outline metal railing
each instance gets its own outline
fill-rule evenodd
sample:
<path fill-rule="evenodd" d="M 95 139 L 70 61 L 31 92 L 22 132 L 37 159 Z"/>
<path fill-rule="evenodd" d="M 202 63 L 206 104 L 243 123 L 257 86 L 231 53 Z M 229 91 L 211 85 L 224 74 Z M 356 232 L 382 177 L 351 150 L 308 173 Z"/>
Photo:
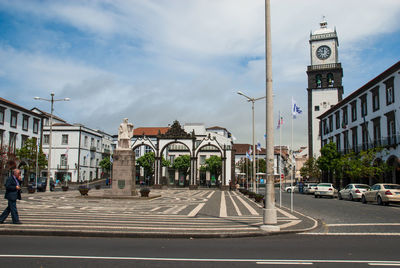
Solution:
<path fill-rule="evenodd" d="M 57 165 L 57 169 L 60 170 L 68 170 L 69 169 L 69 165 L 62 164 L 58 164 L 60 165 Z"/>
<path fill-rule="evenodd" d="M 341 68 L 341 63 L 333 63 L 329 64 L 313 65 L 307 67 L 307 71 L 314 71 L 328 69 Z"/>

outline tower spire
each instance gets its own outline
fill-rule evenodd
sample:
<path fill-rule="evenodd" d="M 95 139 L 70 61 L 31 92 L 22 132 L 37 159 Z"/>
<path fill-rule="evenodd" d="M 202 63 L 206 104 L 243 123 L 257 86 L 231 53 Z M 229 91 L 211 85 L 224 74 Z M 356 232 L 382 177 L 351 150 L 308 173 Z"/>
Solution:
<path fill-rule="evenodd" d="M 322 19 L 322 21 L 320 23 L 320 27 L 323 28 L 327 28 L 327 23 L 326 18 L 323 14 Z"/>

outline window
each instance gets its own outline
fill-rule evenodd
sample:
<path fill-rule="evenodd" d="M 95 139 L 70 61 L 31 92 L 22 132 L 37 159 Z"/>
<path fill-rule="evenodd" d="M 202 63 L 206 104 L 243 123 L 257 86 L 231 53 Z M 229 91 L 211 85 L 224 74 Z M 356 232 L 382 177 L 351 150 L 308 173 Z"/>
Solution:
<path fill-rule="evenodd" d="M 314 106 L 314 111 L 320 111 L 320 107 L 321 106 L 318 105 Z"/>
<path fill-rule="evenodd" d="M 344 153 L 348 153 L 349 147 L 348 132 L 347 130 L 343 132 L 343 143 Z"/>
<path fill-rule="evenodd" d="M 18 112 L 14 111 L 11 111 L 10 123 L 10 127 L 15 128 L 17 127 L 17 118 Z"/>
<path fill-rule="evenodd" d="M 3 144 L 4 130 L 1 130 L 0 128 L 0 145 L 2 148 Z"/>
<path fill-rule="evenodd" d="M 348 120 L 347 105 L 346 107 L 342 108 L 342 127 L 345 128 L 346 128 L 348 124 Z"/>
<path fill-rule="evenodd" d="M 68 164 L 68 158 L 66 154 L 61 154 L 60 159 L 60 166 L 62 167 L 66 167 Z"/>
<path fill-rule="evenodd" d="M 395 115 L 394 111 L 392 111 L 384 115 L 387 117 L 387 129 L 388 141 L 388 145 L 395 145 L 396 143 L 396 134 Z"/>
<path fill-rule="evenodd" d="M 48 136 L 47 134 L 43 136 L 43 144 L 49 144 L 49 134 Z"/>
<path fill-rule="evenodd" d="M 205 165 L 206 161 L 206 156 L 205 155 L 201 155 L 200 158 L 200 165 Z"/>
<path fill-rule="evenodd" d="M 317 74 L 316 77 L 316 82 L 317 88 L 321 88 L 322 86 L 322 75 L 321 74 Z"/>
<path fill-rule="evenodd" d="M 329 132 L 332 132 L 333 130 L 333 115 L 330 115 L 328 119 L 329 121 Z"/>
<path fill-rule="evenodd" d="M 336 137 L 336 147 L 337 151 L 340 151 L 341 149 L 341 143 L 340 134 L 338 134 L 334 137 Z"/>
<path fill-rule="evenodd" d="M 374 146 L 380 146 L 381 144 L 381 132 L 380 121 L 380 117 L 373 119 L 373 132 L 374 142 Z"/>
<path fill-rule="evenodd" d="M 335 125 L 336 129 L 339 129 L 340 127 L 340 111 L 337 111 L 335 114 L 335 122 L 336 120 Z"/>
<path fill-rule="evenodd" d="M 91 138 L 91 147 L 94 147 L 95 146 L 94 142 L 94 138 Z"/>
<path fill-rule="evenodd" d="M 139 147 L 135 149 L 135 157 L 137 158 L 141 156 L 140 153 L 140 147 Z"/>
<path fill-rule="evenodd" d="M 84 138 L 84 146 L 87 147 L 88 145 L 88 138 L 86 135 Z"/>
<path fill-rule="evenodd" d="M 361 116 L 364 117 L 367 115 L 367 96 L 366 94 L 360 97 L 361 103 Z"/>
<path fill-rule="evenodd" d="M 96 167 L 100 166 L 99 165 L 99 159 L 96 159 Z"/>
<path fill-rule="evenodd" d="M 170 160 L 171 165 L 173 165 L 175 157 L 175 155 L 170 155 L 169 158 L 169 162 Z"/>
<path fill-rule="evenodd" d="M 149 146 L 145 146 L 145 153 L 147 153 L 152 152 L 152 148 Z"/>
<path fill-rule="evenodd" d="M 328 85 L 329 87 L 333 87 L 334 86 L 334 82 L 333 75 L 332 73 L 328 73 L 327 77 Z"/>
<path fill-rule="evenodd" d="M 97 140 L 97 148 L 100 149 L 100 140 Z"/>
<path fill-rule="evenodd" d="M 329 133 L 328 124 L 327 126 L 327 121 L 325 118 L 322 123 L 323 131 L 324 136 L 325 134 Z"/>
<path fill-rule="evenodd" d="M 11 132 L 9 132 L 9 150 L 11 153 L 15 153 L 16 149 L 16 145 L 17 133 Z"/>
<path fill-rule="evenodd" d="M 352 133 L 352 147 L 355 152 L 359 151 L 358 150 L 357 145 L 358 147 L 358 140 L 357 131 L 357 127 L 355 127 L 351 129 Z"/>
<path fill-rule="evenodd" d="M 0 107 L 0 124 L 3 125 L 4 125 L 5 112 L 5 108 L 4 107 Z"/>
<path fill-rule="evenodd" d="M 371 90 L 372 94 L 372 104 L 373 112 L 377 111 L 378 109 L 379 111 L 379 86 L 375 87 L 375 88 Z"/>
<path fill-rule="evenodd" d="M 39 120 L 37 119 L 33 119 L 33 133 L 37 134 L 39 131 Z"/>
<path fill-rule="evenodd" d="M 23 115 L 23 119 L 22 128 L 23 130 L 27 131 L 29 126 L 29 116 L 25 115 Z"/>
<path fill-rule="evenodd" d="M 368 143 L 369 138 L 368 135 L 369 137 L 368 128 L 368 122 L 361 124 L 362 134 L 362 148 L 363 150 L 367 150 L 369 148 Z"/>
<path fill-rule="evenodd" d="M 83 165 L 86 166 L 87 164 L 87 159 L 85 155 L 83 158 Z"/>
<path fill-rule="evenodd" d="M 23 147 L 24 146 L 26 141 L 29 137 L 30 136 L 25 135 L 21 135 L 21 147 Z"/>
<path fill-rule="evenodd" d="M 394 77 L 392 77 L 390 78 L 383 83 L 385 83 L 386 91 L 386 104 L 389 105 L 393 103 L 394 103 Z"/>
<path fill-rule="evenodd" d="M 357 119 L 357 104 L 356 100 L 352 102 L 351 105 L 351 116 L 352 122 L 356 121 Z"/>
<path fill-rule="evenodd" d="M 63 145 L 67 145 L 68 143 L 68 135 L 67 134 L 63 134 L 62 137 L 61 145 L 62 144 Z"/>

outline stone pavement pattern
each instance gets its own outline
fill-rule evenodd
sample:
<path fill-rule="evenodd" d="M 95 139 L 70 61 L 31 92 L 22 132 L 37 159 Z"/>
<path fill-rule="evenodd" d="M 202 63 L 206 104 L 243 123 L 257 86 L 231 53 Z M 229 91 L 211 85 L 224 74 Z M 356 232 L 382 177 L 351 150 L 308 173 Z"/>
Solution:
<path fill-rule="evenodd" d="M 105 199 L 101 198 L 105 190 L 97 190 L 91 189 L 89 193 L 90 198 L 81 197 L 78 191 L 34 193 L 24 195 L 22 200 L 17 203 L 22 225 L 4 224 L 0 226 L 0 233 L 52 235 L 103 236 L 135 237 L 146 236 L 159 237 L 163 236 L 174 237 L 219 237 L 261 235 L 266 234 L 258 227 L 262 225 L 262 207 L 238 192 L 216 190 L 212 189 L 198 190 L 177 189 L 159 190 L 151 190 L 151 196 L 162 195 L 153 199 Z M 312 227 L 316 223 L 296 213 L 290 213 L 285 209 L 278 209 L 278 224 L 282 231 L 294 231 Z M 2 206 L 6 205 L 4 200 Z"/>

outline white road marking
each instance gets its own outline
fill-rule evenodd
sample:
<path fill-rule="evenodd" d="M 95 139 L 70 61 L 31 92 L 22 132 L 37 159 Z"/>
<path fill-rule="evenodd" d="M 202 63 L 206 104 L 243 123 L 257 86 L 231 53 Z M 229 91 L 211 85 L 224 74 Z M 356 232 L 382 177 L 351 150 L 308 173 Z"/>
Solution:
<path fill-rule="evenodd" d="M 259 215 L 252 207 L 239 196 L 237 196 L 238 200 L 245 206 L 252 215 Z"/>
<path fill-rule="evenodd" d="M 242 214 L 239 209 L 231 194 L 228 192 L 228 194 L 231 200 L 238 215 L 238 216 L 242 216 Z"/>
<path fill-rule="evenodd" d="M 291 214 L 279 208 L 276 208 L 277 212 L 278 211 L 285 216 L 290 219 L 298 219 L 298 218 Z"/>
<path fill-rule="evenodd" d="M 269 261 L 265 262 L 256 262 L 256 264 L 269 265 L 290 265 L 288 264 L 293 265 L 313 265 L 313 263 L 311 262 L 294 262 L 286 261 L 288 262 L 282 261 L 278 262 L 276 261 Z"/>
<path fill-rule="evenodd" d="M 200 210 L 202 209 L 205 204 L 206 203 L 201 203 L 195 207 L 188 215 L 190 217 L 195 217 Z"/>
<path fill-rule="evenodd" d="M 216 191 L 212 191 L 207 197 L 208 200 L 215 192 Z"/>
<path fill-rule="evenodd" d="M 351 226 L 400 226 L 400 223 L 350 223 L 346 224 L 325 224 L 326 226 L 330 227 L 334 227 Z"/>
<path fill-rule="evenodd" d="M 212 259 L 190 258 L 172 258 L 150 257 L 126 257 L 104 256 L 84 256 L 62 255 L 41 255 L 5 254 L 1 254 L 0 258 L 30 258 L 65 259 L 86 259 L 93 260 L 91 259 L 100 260 L 124 260 L 128 261 L 132 260 L 149 261 L 164 261 L 187 262 L 246 262 L 263 264 L 264 263 L 286 264 L 325 263 L 345 263 L 366 264 L 370 265 L 391 266 L 400 266 L 400 261 L 392 261 L 360 260 L 298 260 L 263 259 L 217 259 L 219 258 Z"/>
<path fill-rule="evenodd" d="M 316 235 L 337 236 L 400 236 L 400 233 L 298 233 L 301 235 Z"/>
<path fill-rule="evenodd" d="M 221 191 L 221 197 L 220 208 L 220 212 L 219 217 L 227 217 L 227 210 L 225 196 L 225 192 L 223 191 Z"/>
<path fill-rule="evenodd" d="M 285 224 L 278 225 L 281 229 L 290 227 L 291 226 L 297 225 L 297 224 L 301 223 L 301 220 L 291 220 L 291 221 Z"/>

